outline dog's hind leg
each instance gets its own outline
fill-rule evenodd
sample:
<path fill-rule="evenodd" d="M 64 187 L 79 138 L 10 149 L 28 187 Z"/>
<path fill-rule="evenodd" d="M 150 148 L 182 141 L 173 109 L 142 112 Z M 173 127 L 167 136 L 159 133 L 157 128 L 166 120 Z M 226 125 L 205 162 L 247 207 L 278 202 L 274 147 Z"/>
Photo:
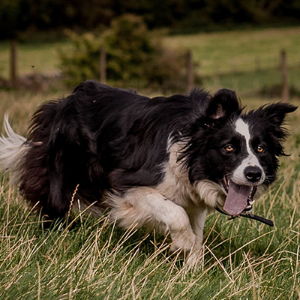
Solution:
<path fill-rule="evenodd" d="M 134 226 L 139 227 L 143 225 L 149 225 L 164 231 L 168 231 L 170 233 L 172 240 L 171 250 L 174 251 L 178 249 L 187 253 L 189 253 L 188 263 L 194 265 L 201 257 L 202 244 L 200 239 L 195 235 L 192 229 L 189 218 L 184 208 L 167 199 L 154 189 L 146 187 L 131 188 L 126 194 L 120 197 L 113 195 L 107 200 L 112 207 L 110 215 L 111 215 L 112 219 L 118 222 L 120 226 L 127 228 Z"/>

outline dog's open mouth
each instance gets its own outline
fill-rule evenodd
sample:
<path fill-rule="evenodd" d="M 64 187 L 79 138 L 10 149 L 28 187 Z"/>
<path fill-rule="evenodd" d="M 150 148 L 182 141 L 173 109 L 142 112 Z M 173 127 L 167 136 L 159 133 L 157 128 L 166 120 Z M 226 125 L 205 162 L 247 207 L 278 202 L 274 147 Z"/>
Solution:
<path fill-rule="evenodd" d="M 231 180 L 229 180 L 225 177 L 221 182 L 221 186 L 222 185 L 227 195 L 226 196 L 225 202 L 222 210 L 217 207 L 216 210 L 224 214 L 230 216 L 232 220 L 236 217 L 240 216 L 256 220 L 261 222 L 270 226 L 274 226 L 272 221 L 256 215 L 249 213 L 252 208 L 254 201 L 254 197 L 257 190 L 257 186 L 249 186 L 239 185 L 235 183 Z"/>
<path fill-rule="evenodd" d="M 254 196 L 257 190 L 256 186 L 251 186 L 239 185 L 230 180 L 225 177 L 222 181 L 223 188 L 224 188 L 227 194 L 224 206 L 223 207 L 224 212 L 232 216 L 237 216 L 244 212 L 246 212 L 252 209 L 252 205 L 254 201 Z"/>

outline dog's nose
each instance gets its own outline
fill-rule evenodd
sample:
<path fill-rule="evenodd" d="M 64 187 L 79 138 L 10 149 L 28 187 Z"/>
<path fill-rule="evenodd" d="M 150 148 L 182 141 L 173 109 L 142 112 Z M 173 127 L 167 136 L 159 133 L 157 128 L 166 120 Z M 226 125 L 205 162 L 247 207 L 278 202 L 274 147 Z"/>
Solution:
<path fill-rule="evenodd" d="M 250 167 L 246 167 L 244 171 L 245 176 L 249 181 L 254 183 L 259 181 L 260 180 L 262 176 L 262 172 L 260 168 L 252 166 L 248 166 Z"/>

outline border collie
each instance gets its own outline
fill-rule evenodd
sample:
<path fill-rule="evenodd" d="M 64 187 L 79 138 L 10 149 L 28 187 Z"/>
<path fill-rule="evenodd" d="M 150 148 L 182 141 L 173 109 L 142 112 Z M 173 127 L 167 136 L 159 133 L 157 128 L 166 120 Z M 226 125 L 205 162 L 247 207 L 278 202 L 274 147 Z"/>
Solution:
<path fill-rule="evenodd" d="M 220 89 L 214 96 L 202 90 L 195 90 L 188 96 L 180 95 L 150 98 L 125 90 L 111 87 L 92 81 L 86 81 L 75 88 L 71 96 L 44 104 L 35 112 L 27 139 L 21 137 L 12 130 L 6 118 L 4 123 L 7 136 L 0 139 L 0 167 L 11 173 L 11 178 L 27 201 L 49 219 L 64 218 L 72 208 L 90 208 L 91 212 L 98 213 L 108 208 L 111 219 L 123 227 L 147 225 L 169 233 L 172 240 L 171 249 L 189 253 L 188 259 L 192 265 L 201 257 L 204 224 L 207 213 L 216 208 L 232 216 L 238 216 L 248 211 L 259 194 L 274 181 L 278 164 L 277 156 L 284 155 L 282 143 L 287 133 L 282 126 L 286 114 L 294 111 L 296 107 L 286 103 L 270 104 L 244 114 L 234 91 Z"/>

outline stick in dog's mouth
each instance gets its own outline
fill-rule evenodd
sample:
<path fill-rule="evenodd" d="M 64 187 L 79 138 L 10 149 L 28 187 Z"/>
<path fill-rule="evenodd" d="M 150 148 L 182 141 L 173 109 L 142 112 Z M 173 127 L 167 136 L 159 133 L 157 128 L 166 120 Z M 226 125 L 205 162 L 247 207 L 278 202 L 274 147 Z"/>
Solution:
<path fill-rule="evenodd" d="M 224 177 L 221 183 L 226 193 L 226 199 L 222 210 L 219 208 L 217 208 L 218 211 L 229 216 L 233 219 L 236 217 L 240 216 L 257 220 L 262 222 L 268 225 L 272 226 L 274 225 L 272 221 L 249 213 L 252 208 L 254 201 L 254 197 L 257 190 L 257 186 L 248 186 L 238 185 L 231 180 L 226 177 Z"/>

